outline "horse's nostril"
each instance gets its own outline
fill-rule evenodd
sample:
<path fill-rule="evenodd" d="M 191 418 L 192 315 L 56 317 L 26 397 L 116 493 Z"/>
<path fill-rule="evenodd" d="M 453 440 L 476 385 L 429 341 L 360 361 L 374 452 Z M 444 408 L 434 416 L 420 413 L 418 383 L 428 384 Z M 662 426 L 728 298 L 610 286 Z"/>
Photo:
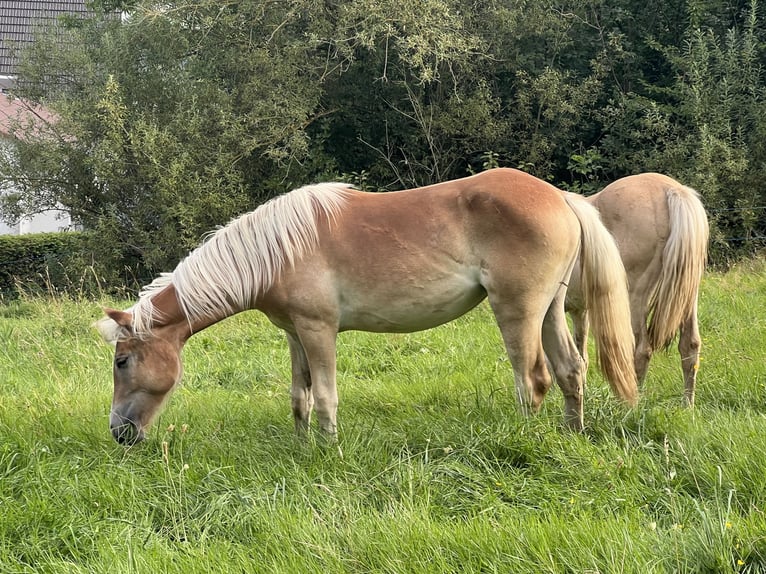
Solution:
<path fill-rule="evenodd" d="M 135 425 L 131 423 L 125 423 L 123 424 L 112 427 L 111 431 L 114 438 L 119 444 L 129 446 L 134 444 L 140 441 L 142 437 Z"/>

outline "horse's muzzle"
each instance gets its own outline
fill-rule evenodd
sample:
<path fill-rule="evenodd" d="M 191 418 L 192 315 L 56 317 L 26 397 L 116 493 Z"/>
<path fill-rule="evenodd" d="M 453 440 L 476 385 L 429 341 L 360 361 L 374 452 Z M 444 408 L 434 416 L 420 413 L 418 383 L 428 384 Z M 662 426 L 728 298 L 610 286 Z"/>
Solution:
<path fill-rule="evenodd" d="M 120 444 L 124 446 L 132 446 L 145 439 L 144 431 L 140 429 L 132 422 L 123 420 L 123 421 L 117 424 L 112 424 L 110 429 L 113 437 Z"/>

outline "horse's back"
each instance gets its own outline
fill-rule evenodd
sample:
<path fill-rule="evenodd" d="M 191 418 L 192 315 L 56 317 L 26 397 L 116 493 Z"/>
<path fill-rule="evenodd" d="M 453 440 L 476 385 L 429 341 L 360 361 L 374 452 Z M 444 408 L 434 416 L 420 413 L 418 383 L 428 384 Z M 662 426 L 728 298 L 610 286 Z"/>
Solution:
<path fill-rule="evenodd" d="M 458 262 L 478 268 L 493 258 L 528 267 L 531 257 L 568 257 L 558 252 L 568 252 L 579 235 L 579 224 L 557 189 L 538 179 L 516 170 L 496 169 L 469 177 L 415 189 L 388 193 L 355 193 L 351 196 L 326 245 L 340 254 L 344 254 L 355 260 L 342 262 L 355 267 L 362 264 L 365 269 L 375 269 L 381 262 L 395 259 L 400 266 L 422 265 L 429 261 Z"/>
<path fill-rule="evenodd" d="M 505 232 L 515 233 L 520 236 L 528 233 L 534 236 L 550 232 L 556 220 L 572 216 L 559 190 L 547 183 L 521 171 L 507 168 L 498 168 L 468 177 L 402 191 L 382 193 L 353 192 L 344 211 L 345 218 L 358 228 L 357 222 L 378 222 L 394 229 L 411 229 L 414 234 L 420 235 L 422 227 L 434 224 L 440 227 L 446 225 L 458 225 L 471 232 L 479 232 L 483 228 L 497 226 Z"/>

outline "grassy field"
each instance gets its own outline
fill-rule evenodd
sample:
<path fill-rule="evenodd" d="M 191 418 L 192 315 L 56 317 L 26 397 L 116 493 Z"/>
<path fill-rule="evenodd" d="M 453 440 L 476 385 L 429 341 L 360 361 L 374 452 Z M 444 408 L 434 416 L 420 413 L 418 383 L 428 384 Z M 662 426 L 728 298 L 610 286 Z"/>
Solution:
<path fill-rule="evenodd" d="M 576 435 L 562 428 L 562 396 L 554 388 L 538 417 L 523 419 L 514 402 L 509 364 L 487 305 L 445 327 L 409 335 L 342 334 L 339 341 L 340 447 L 295 439 L 288 398 L 289 364 L 284 336 L 259 314 L 243 313 L 192 337 L 185 351 L 185 378 L 144 443 L 127 450 L 114 443 L 108 431 L 112 352 L 89 326 L 100 314 L 99 303 L 60 299 L 30 300 L 0 304 L 0 573 L 303 572 L 470 572 L 537 573 L 766 572 L 766 265 L 751 262 L 728 273 L 707 275 L 701 300 L 703 350 L 696 410 L 682 409 L 680 364 L 675 349 L 654 358 L 639 407 L 629 411 L 617 405 L 599 375 L 592 370 L 586 395 L 586 433 Z"/>

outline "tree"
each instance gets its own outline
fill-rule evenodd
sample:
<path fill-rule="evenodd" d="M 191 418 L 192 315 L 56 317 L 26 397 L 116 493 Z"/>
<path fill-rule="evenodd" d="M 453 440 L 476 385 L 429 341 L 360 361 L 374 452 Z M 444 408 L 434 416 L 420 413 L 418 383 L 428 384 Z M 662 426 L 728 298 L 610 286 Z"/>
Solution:
<path fill-rule="evenodd" d="M 486 44 L 470 25 L 464 3 L 456 0 L 431 0 L 415 3 L 404 0 L 361 0 L 335 4 L 332 19 L 335 25 L 332 47 L 342 63 L 338 73 L 327 77 L 323 99 L 325 107 L 335 111 L 313 126 L 311 133 L 324 140 L 324 150 L 336 160 L 339 171 L 362 173 L 378 187 L 389 188 L 413 187 L 464 175 L 470 158 L 487 150 L 498 137 L 497 115 L 499 102 L 486 79 L 491 63 Z"/>

